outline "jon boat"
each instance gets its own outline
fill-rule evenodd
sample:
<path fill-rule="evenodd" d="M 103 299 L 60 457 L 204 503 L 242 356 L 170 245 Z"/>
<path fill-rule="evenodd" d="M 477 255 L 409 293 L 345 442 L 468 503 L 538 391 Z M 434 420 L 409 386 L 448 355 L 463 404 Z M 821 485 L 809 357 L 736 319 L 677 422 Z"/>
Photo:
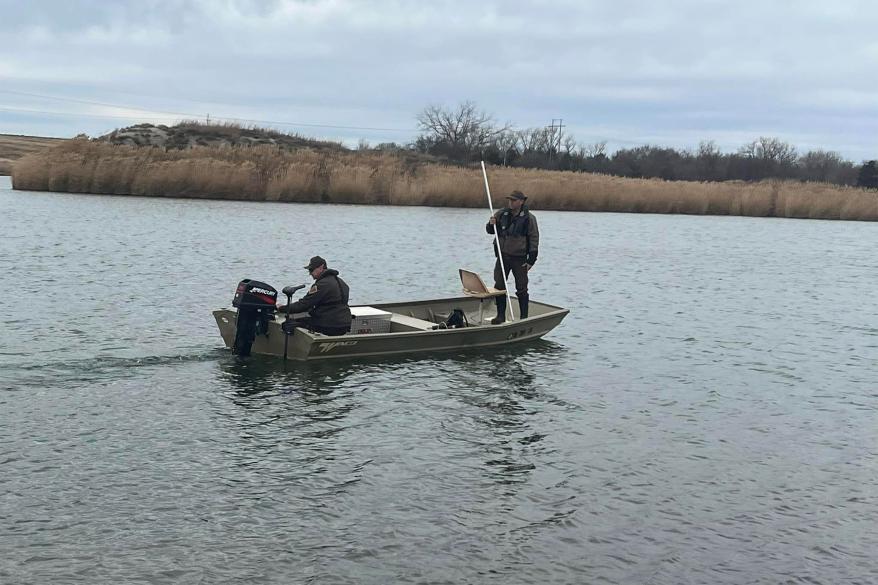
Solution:
<path fill-rule="evenodd" d="M 397 355 L 501 346 L 538 339 L 559 325 L 570 310 L 556 306 L 531 300 L 529 304 L 529 316 L 523 320 L 519 317 L 517 302 L 508 303 L 514 317 L 499 325 L 489 324 L 494 314 L 494 298 L 506 292 L 487 287 L 478 275 L 470 271 L 460 270 L 461 280 L 464 287 L 464 296 L 411 302 L 371 304 L 365 313 L 389 313 L 389 332 L 352 333 L 339 336 L 327 336 L 296 327 L 288 337 L 283 330 L 284 315 L 277 315 L 275 320 L 268 320 L 265 332 L 255 334 L 249 353 L 285 357 L 289 359 L 305 361 L 372 356 Z M 225 308 L 213 312 L 222 337 L 227 347 L 232 349 L 235 344 L 239 314 L 237 310 Z M 465 326 L 457 328 L 443 328 L 455 309 L 461 309 L 465 317 Z M 352 307 L 352 313 L 363 313 L 362 307 Z"/>

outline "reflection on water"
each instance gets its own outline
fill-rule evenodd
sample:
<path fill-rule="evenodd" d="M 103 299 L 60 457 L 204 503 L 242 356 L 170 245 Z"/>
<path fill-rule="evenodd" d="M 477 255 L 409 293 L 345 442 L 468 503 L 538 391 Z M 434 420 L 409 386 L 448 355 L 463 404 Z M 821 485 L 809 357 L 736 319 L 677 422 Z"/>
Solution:
<path fill-rule="evenodd" d="M 393 357 L 307 362 L 289 362 L 261 357 L 242 358 L 230 355 L 216 364 L 220 371 L 219 379 L 229 386 L 228 398 L 240 408 L 261 413 L 256 419 L 236 419 L 238 424 L 246 424 L 248 437 L 252 436 L 252 426 L 276 425 L 278 417 L 284 417 L 284 424 L 298 431 L 284 440 L 299 444 L 310 438 L 329 438 L 357 425 L 349 417 L 354 409 L 361 408 L 360 416 L 365 416 L 379 405 L 391 410 L 410 404 L 414 387 L 420 392 L 441 393 L 432 400 L 454 404 L 455 416 L 437 421 L 441 433 L 436 439 L 450 444 L 463 440 L 471 456 L 477 454 L 490 478 L 501 484 L 526 482 L 528 473 L 535 468 L 530 455 L 551 430 L 534 429 L 532 418 L 544 404 L 575 408 L 556 397 L 553 390 L 554 376 L 541 383 L 529 363 L 545 366 L 566 356 L 567 350 L 562 344 L 540 340 L 530 344 L 458 353 L 441 353 L 429 358 Z M 375 401 L 367 407 L 362 406 L 368 401 Z"/>
<path fill-rule="evenodd" d="M 386 356 L 316 361 L 285 361 L 271 357 L 261 356 L 242 357 L 230 355 L 224 360 L 217 362 L 221 371 L 220 378 L 234 388 L 238 394 L 245 396 L 267 392 L 318 394 L 329 392 L 343 385 L 346 378 L 358 372 L 374 370 L 392 373 L 407 367 L 415 367 L 423 371 L 476 368 L 487 367 L 491 376 L 504 380 L 522 392 L 533 385 L 533 376 L 522 363 L 532 360 L 556 358 L 568 350 L 561 344 L 542 339 L 528 343 L 499 348 L 476 349 L 458 353 L 438 352 L 430 356 Z"/>
<path fill-rule="evenodd" d="M 242 358 L 238 356 L 228 356 L 217 364 L 221 371 L 219 378 L 235 389 L 235 394 L 244 397 L 267 392 L 279 393 L 326 394 L 343 385 L 345 378 L 358 370 L 357 363 L 328 363 L 324 362 L 306 363 L 284 362 L 276 359 L 257 356 Z"/>

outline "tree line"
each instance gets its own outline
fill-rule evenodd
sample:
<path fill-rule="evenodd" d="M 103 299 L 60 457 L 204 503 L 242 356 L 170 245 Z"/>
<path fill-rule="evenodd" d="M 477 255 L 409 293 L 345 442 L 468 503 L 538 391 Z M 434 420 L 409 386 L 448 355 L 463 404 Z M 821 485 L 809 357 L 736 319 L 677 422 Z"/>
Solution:
<path fill-rule="evenodd" d="M 801 154 L 795 146 L 773 137 L 760 137 L 730 153 L 722 152 L 714 141 L 701 141 L 696 151 L 649 145 L 625 148 L 609 153 L 605 141 L 582 145 L 571 134 L 563 134 L 558 126 L 515 129 L 510 123 L 500 124 L 488 113 L 467 100 L 454 108 L 428 106 L 416 117 L 420 133 L 414 142 L 404 147 L 391 144 L 379 145 L 378 148 L 405 148 L 440 157 L 452 162 L 466 164 L 480 160 L 506 166 L 599 173 L 623 177 L 697 181 L 757 181 L 770 178 L 833 183 L 878 189 L 878 163 L 874 160 L 855 164 L 833 151 L 811 150 Z"/>

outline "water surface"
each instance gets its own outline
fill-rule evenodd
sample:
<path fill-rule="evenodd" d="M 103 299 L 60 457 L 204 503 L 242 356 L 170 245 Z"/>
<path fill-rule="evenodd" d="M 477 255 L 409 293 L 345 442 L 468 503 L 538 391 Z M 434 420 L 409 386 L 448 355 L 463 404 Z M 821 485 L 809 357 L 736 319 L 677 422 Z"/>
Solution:
<path fill-rule="evenodd" d="M 208 310 L 229 304 L 237 281 L 248 276 L 281 286 L 306 282 L 306 259 L 320 253 L 348 280 L 356 304 L 457 295 L 459 266 L 489 275 L 493 261 L 483 225 L 488 214 L 477 210 L 253 203 L 13 192 L 0 177 L 0 267 L 6 284 L 0 311 L 0 583 L 878 583 L 874 551 L 878 549 L 878 313 L 876 309 L 878 224 L 746 218 L 537 212 L 544 241 L 532 278 L 532 297 L 572 309 L 562 326 L 540 343 L 472 353 L 284 367 L 278 360 L 237 358 L 224 351 Z"/>

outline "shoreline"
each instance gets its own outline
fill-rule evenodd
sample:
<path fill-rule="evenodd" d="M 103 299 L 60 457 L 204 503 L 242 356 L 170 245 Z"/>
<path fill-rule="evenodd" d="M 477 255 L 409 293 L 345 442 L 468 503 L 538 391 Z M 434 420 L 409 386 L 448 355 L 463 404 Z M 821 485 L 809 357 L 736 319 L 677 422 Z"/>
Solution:
<path fill-rule="evenodd" d="M 26 155 L 14 164 L 11 182 L 14 190 L 198 199 L 312 203 L 478 208 L 485 207 L 484 184 L 480 170 L 432 162 L 412 161 L 390 153 L 362 152 L 318 152 L 308 149 L 285 151 L 269 146 L 241 147 L 199 146 L 183 150 L 118 145 L 80 139 L 65 141 L 55 147 Z M 710 183 L 623 178 L 596 174 L 489 166 L 488 176 L 495 204 L 501 205 L 506 194 L 517 188 L 527 194 L 532 210 L 578 211 L 878 221 L 878 191 L 818 183 L 771 180 L 752 183 L 736 182 Z"/>
<path fill-rule="evenodd" d="M 44 193 L 93 197 L 133 198 L 138 199 L 164 199 L 181 202 L 194 200 L 236 202 L 243 203 L 287 205 L 318 205 L 332 207 L 381 207 L 404 208 L 459 209 L 480 209 L 489 214 L 486 205 L 459 206 L 426 204 L 383 203 L 341 202 L 289 201 L 256 200 L 236 198 L 214 197 L 207 195 L 201 196 L 125 194 L 34 190 L 16 189 L 10 186 L 9 190 L 21 193 Z M 622 211 L 566 209 L 553 209 L 541 207 L 534 207 L 530 209 L 536 212 L 629 214 L 648 215 L 669 215 L 695 217 L 721 217 L 736 218 L 800 220 L 838 222 L 842 221 L 878 221 L 870 219 L 865 220 L 827 217 L 806 217 L 764 216 L 732 214 L 700 214 L 680 212 Z M 503 207 L 502 200 L 492 200 L 495 212 Z M 12 175 L 0 175 L 2 177 Z"/>

